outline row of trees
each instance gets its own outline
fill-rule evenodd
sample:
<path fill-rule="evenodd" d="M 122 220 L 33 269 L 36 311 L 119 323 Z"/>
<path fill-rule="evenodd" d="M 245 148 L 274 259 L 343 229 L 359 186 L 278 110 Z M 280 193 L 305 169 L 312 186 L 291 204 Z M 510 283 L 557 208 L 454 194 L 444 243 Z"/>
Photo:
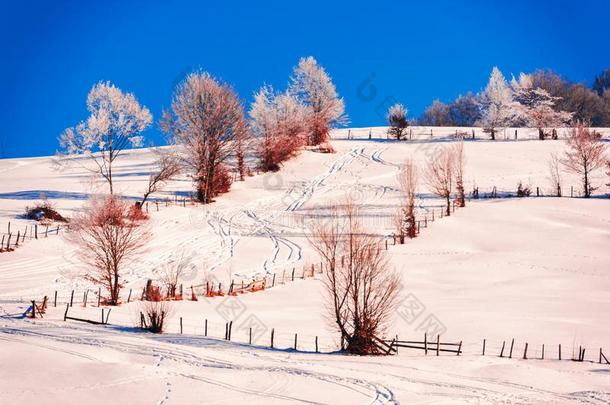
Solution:
<path fill-rule="evenodd" d="M 330 128 L 347 123 L 343 99 L 339 97 L 331 78 L 312 56 L 301 59 L 294 69 L 286 92 L 278 93 L 269 86 L 264 86 L 256 94 L 247 116 L 242 102 L 232 87 L 204 72 L 192 72 L 175 90 L 170 109 L 163 111 L 159 124 L 170 140 L 179 147 L 176 153 L 160 155 L 143 199 L 159 190 L 162 185 L 181 172 L 187 173 L 194 182 L 197 200 L 203 203 L 210 203 L 216 195 L 228 191 L 232 180 L 231 171 L 236 172 L 242 181 L 248 171 L 245 162 L 246 154 L 256 155 L 260 171 L 278 170 L 280 165 L 292 156 L 304 145 L 319 145 L 328 141 Z M 153 123 L 152 115 L 146 107 L 140 105 L 133 94 L 123 92 L 110 82 L 101 82 L 93 86 L 87 97 L 87 107 L 90 114 L 86 120 L 65 130 L 60 137 L 61 151 L 58 155 L 58 165 L 77 164 L 107 181 L 110 194 L 114 194 L 113 181 L 113 164 L 126 148 L 144 146 L 142 132 Z"/>
<path fill-rule="evenodd" d="M 328 141 L 330 128 L 346 122 L 343 100 L 339 97 L 330 77 L 313 57 L 302 58 L 293 71 L 287 90 L 279 94 L 266 85 L 256 94 L 248 116 L 239 97 L 231 87 L 205 72 L 192 72 L 176 87 L 170 109 L 163 112 L 159 125 L 177 147 L 168 152 L 158 150 L 154 169 L 151 173 L 141 201 L 134 208 L 114 192 L 113 165 L 126 148 L 144 146 L 142 132 L 153 123 L 151 112 L 139 103 L 133 94 L 124 92 L 108 81 L 95 84 L 87 96 L 88 119 L 61 133 L 57 165 L 64 166 L 75 164 L 102 178 L 108 186 L 108 195 L 94 198 L 71 222 L 71 237 L 88 269 L 84 276 L 93 283 L 104 286 L 108 293 L 107 304 L 118 305 L 124 269 L 145 248 L 150 236 L 140 205 L 182 172 L 189 175 L 195 186 L 197 201 L 209 204 L 217 194 L 230 190 L 233 171 L 242 181 L 249 171 L 245 164 L 246 154 L 255 155 L 260 170 L 276 170 L 303 145 L 319 145 Z M 169 292 L 175 295 L 176 274 L 165 282 L 172 287 Z"/>
<path fill-rule="evenodd" d="M 559 127 L 567 123 L 586 122 L 593 126 L 610 126 L 610 70 L 606 70 L 596 77 L 592 88 L 576 83 L 569 82 L 551 70 L 539 70 L 529 74 L 522 74 L 508 82 L 498 68 L 494 66 L 487 87 L 480 94 L 467 93 L 447 105 L 436 99 L 417 121 L 420 125 L 443 126 L 481 126 L 487 129 L 493 139 L 498 129 L 510 126 L 527 126 L 538 128 L 541 140 L 546 136 L 545 129 Z"/>

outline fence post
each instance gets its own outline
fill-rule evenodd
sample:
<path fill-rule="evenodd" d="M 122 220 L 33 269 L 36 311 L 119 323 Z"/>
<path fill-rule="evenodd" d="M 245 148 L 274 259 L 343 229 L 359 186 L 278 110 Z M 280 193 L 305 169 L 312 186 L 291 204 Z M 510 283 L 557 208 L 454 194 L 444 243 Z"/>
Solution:
<path fill-rule="evenodd" d="M 208 329 L 208 321 L 209 320 L 205 319 L 204 326 L 204 336 L 207 337 Z"/>
<path fill-rule="evenodd" d="M 100 306 L 101 302 L 101 287 L 98 287 L 98 307 Z"/>
<path fill-rule="evenodd" d="M 250 326 L 249 331 L 249 343 L 251 346 L 252 342 L 252 329 Z"/>
<path fill-rule="evenodd" d="M 463 341 L 460 341 L 457 352 L 457 356 L 459 356 L 461 352 L 462 342 Z"/>
<path fill-rule="evenodd" d="M 55 290 L 54 295 L 54 307 L 58 306 L 57 305 L 57 290 Z"/>
<path fill-rule="evenodd" d="M 294 281 L 295 268 L 293 266 L 292 273 L 292 281 Z"/>
<path fill-rule="evenodd" d="M 272 328 L 271 333 L 271 347 L 273 350 L 274 346 L 274 328 Z"/>
<path fill-rule="evenodd" d="M 527 358 L 527 354 L 528 344 L 526 341 L 525 345 L 523 359 L 526 360 Z"/>
<path fill-rule="evenodd" d="M 437 341 L 436 356 L 439 356 L 440 352 L 440 336 L 441 335 L 437 334 Z"/>
<path fill-rule="evenodd" d="M 70 307 L 74 306 L 73 305 L 74 290 L 72 290 L 71 293 L 70 303 Z"/>
<path fill-rule="evenodd" d="M 427 333 L 425 333 L 424 336 L 424 345 L 425 355 L 427 355 L 427 350 L 428 352 L 427 345 Z"/>
<path fill-rule="evenodd" d="M 180 317 L 180 334 L 184 333 L 183 332 L 183 319 L 184 318 Z"/>
<path fill-rule="evenodd" d="M 483 347 L 482 354 L 484 357 L 485 353 L 486 339 L 483 339 Z"/>
<path fill-rule="evenodd" d="M 274 273 L 273 272 L 272 287 L 274 287 L 275 283 L 276 274 Z M 242 281 L 242 286 L 243 284 L 243 279 Z"/>
<path fill-rule="evenodd" d="M 19 229 L 18 231 L 17 237 L 16 239 L 15 246 L 18 247 L 19 245 L 20 233 Z"/>
<path fill-rule="evenodd" d="M 500 357 L 503 357 L 503 353 L 505 348 L 505 341 L 503 341 L 502 349 L 501 350 Z"/>
<path fill-rule="evenodd" d="M 66 304 L 66 309 L 64 315 L 64 322 L 66 321 L 69 308 L 69 304 Z"/>
<path fill-rule="evenodd" d="M 35 318 L 36 318 L 36 305 L 34 300 L 31 301 L 32 305 L 32 316 L 30 317 Z"/>
<path fill-rule="evenodd" d="M 509 358 L 512 358 L 512 355 L 514 343 L 514 337 L 511 342 L 510 352 L 509 354 Z"/>
<path fill-rule="evenodd" d="M 35 233 L 35 239 L 38 239 L 38 226 L 36 223 L 34 227 Z"/>
<path fill-rule="evenodd" d="M 132 289 L 130 287 L 127 303 L 131 302 L 130 301 L 130 298 L 132 293 Z"/>
<path fill-rule="evenodd" d="M 229 342 L 231 340 L 232 326 L 233 321 L 231 321 L 229 322 L 228 331 L 228 338 Z"/>
<path fill-rule="evenodd" d="M 316 336 L 315 339 L 315 352 L 318 353 L 318 336 Z M 601 363 L 601 347 L 600 349 L 600 365 Z"/>
<path fill-rule="evenodd" d="M 561 344 L 559 344 L 558 355 L 558 359 L 561 360 Z"/>
<path fill-rule="evenodd" d="M 104 321 L 104 308 L 102 308 L 101 313 L 101 322 L 103 325 Z"/>
<path fill-rule="evenodd" d="M 545 349 L 545 345 L 543 343 L 542 345 L 542 360 L 544 360 Z"/>
<path fill-rule="evenodd" d="M 297 343 L 298 335 L 299 334 L 295 333 L 294 346 L 294 350 L 297 351 Z"/>

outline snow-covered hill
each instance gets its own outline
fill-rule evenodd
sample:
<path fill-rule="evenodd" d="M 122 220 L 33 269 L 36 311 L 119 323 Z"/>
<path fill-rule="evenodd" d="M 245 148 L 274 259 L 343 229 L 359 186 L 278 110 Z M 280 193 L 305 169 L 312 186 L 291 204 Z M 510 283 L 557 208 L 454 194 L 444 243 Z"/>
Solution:
<path fill-rule="evenodd" d="M 64 392 L 71 390 L 70 402 L 106 402 L 109 390 L 115 401 L 132 403 L 273 402 L 353 403 L 430 402 L 566 402 L 605 403 L 610 400 L 607 365 L 553 360 L 561 343 L 566 359 L 584 345 L 587 360 L 596 360 L 601 346 L 608 350 L 610 292 L 610 201 L 604 198 L 514 198 L 473 200 L 449 218 L 437 218 L 441 201 L 433 197 L 422 183 L 418 205 L 419 218 L 437 216 L 417 239 L 402 246 L 388 245 L 393 265 L 402 273 L 404 304 L 388 334 L 420 340 L 426 328 L 425 321 L 435 321 L 444 339 L 463 342 L 464 356 L 424 357 L 421 352 L 405 350 L 390 358 L 360 358 L 311 353 L 317 335 L 321 352 L 337 350 L 336 338 L 324 316 L 323 293 L 319 279 L 296 280 L 259 293 L 238 296 L 239 312 L 225 312 L 231 302 L 221 298 L 175 303 L 167 335 L 151 336 L 132 329 L 139 310 L 137 301 L 112 310 L 110 326 L 102 327 L 63 322 L 64 303 L 74 288 L 80 301 L 85 288 L 97 289 L 80 278 L 83 267 L 62 234 L 27 241 L 13 252 L 0 255 L 0 402 L 30 403 L 37 397 L 66 404 Z M 184 257 L 191 263 L 183 284 L 200 284 L 212 277 L 223 284 L 259 276 L 280 274 L 318 262 L 306 239 L 303 219 L 327 209 L 329 203 L 351 198 L 357 202 L 367 229 L 383 238 L 392 234 L 392 221 L 398 197 L 396 174 L 401 163 L 409 156 L 422 165 L 436 150 L 451 141 L 451 137 L 430 136 L 424 128 L 409 141 L 386 141 L 383 128 L 375 128 L 369 141 L 367 128 L 335 131 L 335 155 L 304 151 L 277 173 L 260 174 L 234 184 L 231 191 L 211 205 L 149 204 L 150 225 L 154 235 L 145 255 L 126 271 L 126 289 L 140 290 L 148 278 L 158 278 L 164 263 Z M 31 223 L 18 217 L 27 205 L 44 197 L 69 217 L 103 186 L 91 183 L 87 172 L 80 170 L 56 171 L 51 158 L 0 159 L 0 231 L 5 232 L 9 220 L 13 230 L 23 229 Z M 562 153 L 563 141 L 538 141 L 525 129 L 519 141 L 465 141 L 467 192 L 478 186 L 480 196 L 496 191 L 514 193 L 520 181 L 543 195 L 551 193 L 548 164 L 551 153 Z M 143 192 L 153 160 L 150 149 L 129 151 L 117 161 L 115 188 L 128 198 L 137 199 Z M 30 301 L 58 290 L 62 305 L 50 309 L 44 320 L 27 320 L 21 316 Z M 191 182 L 184 178 L 171 183 L 163 197 L 177 202 L 191 194 Z M 250 347 L 245 320 L 255 318 L 263 330 Z M 562 182 L 564 193 L 579 193 L 579 179 L 566 173 Z M 502 344 L 515 338 L 514 359 L 498 358 Z M 236 322 L 232 343 L 221 341 L 228 319 Z M 74 308 L 70 311 L 85 317 L 99 317 L 99 308 Z M 545 343 L 546 361 L 520 360 L 527 341 L 530 357 L 539 357 Z M 416 317 L 406 315 L 405 307 L 416 300 L 423 308 Z M 593 183 L 602 186 L 608 179 L 601 170 L 593 178 Z M 269 332 L 273 327 L 278 350 L 269 350 Z M 302 353 L 282 349 L 292 347 L 297 332 Z M 204 318 L 208 320 L 212 339 L 203 338 Z M 455 129 L 437 129 L 449 136 Z M 483 338 L 488 355 L 481 356 Z M 602 187 L 595 194 L 602 197 L 607 190 Z"/>

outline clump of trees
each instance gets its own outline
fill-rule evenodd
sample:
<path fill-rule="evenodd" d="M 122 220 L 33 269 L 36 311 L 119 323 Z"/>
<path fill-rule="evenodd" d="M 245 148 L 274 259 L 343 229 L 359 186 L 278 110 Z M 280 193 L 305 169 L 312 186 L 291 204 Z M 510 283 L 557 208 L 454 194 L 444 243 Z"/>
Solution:
<path fill-rule="evenodd" d="M 388 134 L 397 140 L 401 140 L 405 132 L 409 125 L 409 122 L 407 116 L 407 109 L 401 104 L 397 103 L 389 107 L 387 114 L 387 120 L 389 125 Z"/>
<path fill-rule="evenodd" d="M 109 305 L 118 305 L 120 301 L 120 292 L 123 285 L 123 273 L 126 267 L 143 252 L 145 246 L 149 239 L 150 234 L 146 226 L 141 223 L 130 214 L 130 205 L 125 201 L 114 195 L 108 195 L 102 198 L 91 200 L 86 208 L 71 220 L 69 238 L 76 246 L 79 255 L 88 268 L 84 275 L 85 279 L 95 284 L 102 285 L 106 290 L 109 296 L 106 302 Z"/>
<path fill-rule="evenodd" d="M 92 87 L 87 97 L 87 108 L 90 114 L 88 118 L 74 127 L 67 128 L 61 135 L 59 139 L 62 150 L 58 154 L 58 161 L 59 165 L 75 164 L 103 178 L 108 183 L 110 195 L 114 193 L 113 182 L 113 163 L 125 148 L 143 146 L 143 137 L 139 134 L 146 129 L 152 122 L 152 116 L 148 109 L 140 105 L 132 93 L 124 93 L 110 82 L 99 82 Z M 89 159 L 81 159 L 83 154 Z"/>
<path fill-rule="evenodd" d="M 518 103 L 517 108 L 517 113 L 521 116 L 516 118 L 516 122 L 521 118 L 523 124 L 530 127 L 537 128 L 539 133 L 539 139 L 544 140 L 547 135 L 545 129 L 563 126 L 571 120 L 573 114 L 565 111 L 557 111 L 555 105 L 561 98 L 557 96 L 552 96 L 547 90 L 534 86 L 532 75 L 522 74 L 519 76 L 519 80 L 513 79 L 512 84 L 515 99 Z M 556 134 L 555 129 L 552 134 Z M 556 139 L 556 135 L 552 136 Z"/>
<path fill-rule="evenodd" d="M 242 104 L 237 95 L 229 85 L 222 83 L 207 73 L 203 72 L 193 72 L 176 88 L 170 111 L 164 111 L 161 128 L 172 137 L 174 143 L 182 147 L 181 160 L 184 166 L 188 168 L 196 188 L 196 199 L 203 203 L 210 203 L 216 195 L 228 191 L 232 180 L 228 167 L 230 159 L 238 159 L 243 153 L 242 148 L 249 134 Z"/>
<path fill-rule="evenodd" d="M 468 93 L 447 104 L 435 99 L 418 120 L 419 125 L 444 126 L 470 126 L 481 125 L 494 140 L 498 130 L 510 126 L 531 126 L 539 129 L 540 140 L 548 136 L 547 130 L 579 122 L 588 122 L 591 126 L 605 127 L 610 125 L 610 70 L 605 70 L 596 77 L 591 88 L 583 84 L 570 82 L 551 70 L 538 70 L 528 74 L 521 74 L 518 80 L 513 78 L 509 83 L 498 68 L 494 66 L 487 87 L 479 94 Z"/>
<path fill-rule="evenodd" d="M 324 263 L 323 281 L 326 294 L 329 321 L 337 328 L 341 338 L 341 347 L 349 353 L 363 355 L 380 353 L 378 338 L 384 331 L 396 306 L 400 283 L 399 275 L 389 266 L 385 253 L 381 246 L 381 241 L 366 232 L 359 220 L 358 210 L 353 202 L 347 201 L 344 205 L 331 207 L 328 218 L 313 221 L 310 225 L 310 243 Z"/>

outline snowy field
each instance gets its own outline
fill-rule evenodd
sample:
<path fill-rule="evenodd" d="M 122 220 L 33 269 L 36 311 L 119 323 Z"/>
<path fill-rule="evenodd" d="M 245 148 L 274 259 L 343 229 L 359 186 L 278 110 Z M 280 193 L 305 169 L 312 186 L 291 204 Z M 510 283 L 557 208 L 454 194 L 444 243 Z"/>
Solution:
<path fill-rule="evenodd" d="M 99 320 L 95 287 L 82 280 L 83 266 L 62 234 L 27 240 L 13 252 L 0 254 L 0 403 L 106 403 L 110 397 L 117 403 L 149 404 L 194 403 L 596 403 L 610 403 L 610 366 L 597 363 L 600 346 L 610 353 L 610 249 L 610 201 L 606 197 L 608 180 L 601 169 L 592 179 L 599 187 L 592 199 L 543 197 L 472 200 L 448 218 L 439 218 L 441 202 L 420 185 L 417 216 L 430 220 L 418 238 L 399 247 L 391 244 L 392 220 L 399 195 L 395 178 L 399 165 L 409 156 L 422 165 L 437 149 L 451 142 L 455 128 L 417 129 L 411 141 L 386 141 L 384 128 L 366 129 L 337 130 L 334 134 L 335 155 L 304 151 L 276 173 L 256 175 L 233 185 L 232 190 L 207 207 L 189 204 L 192 183 L 186 178 L 174 181 L 160 197 L 178 203 L 149 203 L 150 226 L 154 234 L 145 254 L 128 268 L 124 293 L 140 291 L 148 278 L 157 280 L 168 261 L 186 258 L 191 265 L 183 282 L 188 297 L 191 286 L 210 280 L 227 284 L 275 274 L 277 286 L 262 292 L 174 303 L 167 335 L 152 335 L 136 330 L 140 302 L 135 301 L 112 309 L 107 327 L 62 320 L 71 290 L 76 291 L 72 316 Z M 325 212 L 329 204 L 349 197 L 358 203 L 366 229 L 388 240 L 392 264 L 401 272 L 404 301 L 387 336 L 420 341 L 426 328 L 442 333 L 442 341 L 463 342 L 463 355 L 424 355 L 420 350 L 401 349 L 397 356 L 360 358 L 336 354 L 337 341 L 324 316 L 323 290 L 317 277 L 290 281 L 290 272 L 319 263 L 306 239 L 306 219 Z M 551 195 L 548 163 L 551 153 L 562 153 L 564 141 L 535 141 L 536 131 L 520 129 L 517 142 L 511 129 L 497 141 L 466 140 L 466 191 L 478 187 L 479 195 L 515 193 L 519 181 L 543 195 Z M 68 217 L 104 186 L 92 183 L 85 170 L 56 171 L 52 158 L 0 159 L 0 232 L 24 230 L 30 221 L 19 218 L 26 206 L 44 197 Z M 127 198 L 141 198 L 154 157 L 148 149 L 128 151 L 117 161 L 115 187 Z M 24 318 L 30 300 L 53 295 L 58 290 L 59 306 L 50 308 L 43 321 Z M 578 177 L 566 174 L 562 180 L 563 195 L 580 192 Z M 499 357 L 503 341 L 508 346 L 514 337 L 513 359 Z M 235 321 L 231 343 L 223 340 L 226 321 Z M 585 362 L 569 362 L 581 346 L 586 348 Z M 82 308 L 83 291 L 90 289 L 89 306 Z M 253 346 L 249 344 L 248 328 L 256 325 Z M 269 349 L 270 329 L 274 329 L 276 349 Z M 415 301 L 420 307 L 416 314 L 405 310 Z M 558 344 L 562 345 L 563 361 L 558 361 Z M 299 352 L 292 350 L 297 332 Z M 526 341 L 529 360 L 522 360 Z M 321 353 L 313 352 L 317 336 Z M 545 344 L 545 360 L 537 360 Z M 206 318 L 209 338 L 203 337 Z M 486 342 L 486 355 L 482 357 L 483 338 Z"/>

